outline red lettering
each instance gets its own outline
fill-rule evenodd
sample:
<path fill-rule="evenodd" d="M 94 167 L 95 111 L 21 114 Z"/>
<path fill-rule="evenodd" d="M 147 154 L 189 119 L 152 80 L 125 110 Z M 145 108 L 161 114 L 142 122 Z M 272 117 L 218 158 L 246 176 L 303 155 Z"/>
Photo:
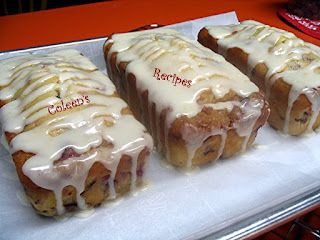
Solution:
<path fill-rule="evenodd" d="M 64 103 L 62 99 L 61 102 L 62 110 L 65 111 L 66 109 L 64 105 Z"/>
<path fill-rule="evenodd" d="M 176 74 L 173 75 L 172 83 L 174 83 L 176 76 Z"/>
<path fill-rule="evenodd" d="M 84 104 L 87 103 L 87 104 L 90 103 L 90 100 L 88 95 L 84 95 L 86 96 L 82 96 L 82 98 L 78 98 L 70 102 L 66 102 L 66 104 L 65 105 L 63 100 L 61 100 L 59 105 L 57 106 L 53 105 L 49 105 L 47 109 L 49 113 L 49 114 L 54 115 L 55 113 L 65 111 Z"/>
<path fill-rule="evenodd" d="M 189 88 L 191 86 L 192 82 L 192 80 L 189 80 L 178 77 L 176 74 L 172 74 L 162 73 L 161 75 L 161 71 L 159 68 L 155 68 L 154 71 L 153 77 L 157 79 L 158 80 L 164 80 L 171 81 L 174 86 L 176 86 L 179 84 L 180 84 Z M 88 96 L 83 96 L 84 99 L 89 103 L 90 101 Z M 84 103 L 79 103 L 79 100 L 80 100 L 84 101 L 82 99 L 77 99 L 78 103 L 78 104 L 82 105 Z"/>
<path fill-rule="evenodd" d="M 72 104 L 72 107 L 74 107 L 78 106 L 75 100 L 73 100 L 71 104 Z"/>
<path fill-rule="evenodd" d="M 160 80 L 160 76 L 159 78 L 160 73 L 160 69 L 156 68 L 155 69 L 154 73 L 153 77 L 154 77 L 158 80 Z"/>
<path fill-rule="evenodd" d="M 70 103 L 68 101 L 66 104 L 66 108 L 68 109 L 72 109 L 72 107 Z"/>
<path fill-rule="evenodd" d="M 52 109 L 54 109 L 54 105 L 50 105 L 49 104 L 48 109 L 49 114 L 54 115 L 56 112 L 54 110 L 51 112 Z"/>
<path fill-rule="evenodd" d="M 84 104 L 84 100 L 82 98 L 78 98 L 80 99 L 77 99 L 79 103 L 79 105 L 83 105 Z M 81 104 L 80 102 L 81 99 Z"/>
<path fill-rule="evenodd" d="M 56 112 L 60 112 L 64 109 L 60 106 L 57 106 L 56 108 Z"/>
<path fill-rule="evenodd" d="M 87 103 L 91 103 L 90 102 L 89 96 L 84 96 L 84 97 L 87 102 Z"/>
<path fill-rule="evenodd" d="M 164 73 L 162 75 L 161 73 L 161 78 L 162 80 L 166 80 L 167 75 Z"/>
<path fill-rule="evenodd" d="M 182 79 L 181 79 L 178 77 L 177 76 L 174 84 L 174 86 L 176 86 L 178 82 L 178 85 L 180 83 Z"/>

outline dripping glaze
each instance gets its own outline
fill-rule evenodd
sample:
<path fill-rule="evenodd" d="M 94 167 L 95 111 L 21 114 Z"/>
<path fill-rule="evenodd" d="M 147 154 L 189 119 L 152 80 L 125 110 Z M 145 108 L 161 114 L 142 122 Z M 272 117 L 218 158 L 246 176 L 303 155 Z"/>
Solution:
<path fill-rule="evenodd" d="M 205 107 L 209 107 L 215 109 L 227 109 L 230 111 L 236 106 L 241 107 L 245 115 L 251 116 L 241 120 L 241 124 L 234 124 L 233 128 L 237 130 L 239 136 L 249 139 L 252 130 L 255 122 L 260 116 L 264 103 L 258 104 L 246 104 L 242 106 L 240 102 L 229 101 L 216 103 L 205 106 L 197 103 L 197 97 L 203 90 L 211 90 L 215 98 L 219 99 L 223 97 L 232 90 L 243 98 L 247 98 L 253 93 L 259 92 L 259 89 L 243 74 L 230 64 L 222 57 L 203 47 L 195 41 L 189 40 L 176 31 L 169 29 L 158 29 L 140 32 L 112 35 L 105 45 L 112 44 L 107 57 L 109 62 L 113 53 L 117 53 L 117 66 L 122 62 L 128 63 L 126 67 L 126 76 L 131 72 L 136 78 L 137 89 L 141 92 L 148 91 L 151 102 L 156 102 L 156 110 L 158 117 L 164 109 L 168 109 L 165 120 L 165 136 L 164 143 L 166 151 L 166 159 L 170 162 L 170 156 L 168 144 L 168 130 L 175 119 L 181 116 L 186 116 L 190 118 L 196 115 Z M 188 154 L 187 167 L 191 167 L 195 151 L 200 147 L 205 139 L 209 136 L 216 135 L 220 135 L 222 139 L 222 143 L 219 150 L 219 158 L 223 152 L 227 129 L 213 130 L 207 134 L 197 133 L 191 134 L 192 130 L 184 130 L 183 139 L 186 143 Z M 182 79 L 187 79 L 193 83 L 186 87 L 179 85 L 173 86 L 165 81 L 154 81 L 152 78 L 155 69 L 161 69 L 162 72 L 169 73 L 175 73 Z M 160 141 L 160 130 L 152 134 L 156 143 Z M 149 117 L 151 113 L 152 104 L 149 104 Z M 245 140 L 242 149 L 246 148 L 247 140 Z M 159 117 L 156 120 L 156 125 L 159 126 Z M 246 132 L 244 128 L 248 129 Z"/>
<path fill-rule="evenodd" d="M 123 114 L 122 110 L 127 108 L 126 102 L 115 96 L 115 87 L 107 77 L 99 71 L 90 61 L 75 50 L 63 50 L 45 55 L 33 54 L 7 59 L 0 62 L 1 80 L 0 99 L 8 102 L 0 109 L 0 116 L 4 131 L 17 134 L 10 143 L 10 150 L 12 154 L 21 151 L 35 154 L 24 163 L 22 169 L 24 174 L 40 187 L 53 191 L 56 199 L 56 210 L 59 215 L 65 212 L 62 200 L 62 190 L 69 185 L 76 187 L 77 204 L 80 209 L 86 209 L 86 204 L 81 194 L 84 190 L 86 177 L 92 165 L 99 160 L 111 173 L 108 180 L 109 186 L 109 198 L 115 198 L 114 179 L 121 156 L 125 154 L 131 157 L 132 165 L 131 173 L 132 179 L 131 189 L 135 187 L 137 159 L 140 152 L 145 148 L 152 149 L 152 141 L 145 129 L 131 114 Z M 88 96 L 89 101 L 70 110 L 49 114 L 47 109 L 48 105 L 58 105 L 62 99 L 71 103 L 84 96 Z M 71 149 L 75 151 L 73 155 L 64 159 L 65 152 Z M 101 146 L 105 142 L 110 143 L 106 146 Z"/>
<path fill-rule="evenodd" d="M 265 88 L 266 96 L 269 97 L 271 88 L 277 79 L 282 79 L 291 86 L 288 98 L 288 104 L 285 115 L 284 125 L 283 129 L 284 133 L 289 133 L 289 128 L 290 116 L 293 104 L 301 94 L 305 95 L 311 104 L 312 115 L 307 127 L 307 132 L 311 132 L 314 124 L 320 112 L 320 95 L 319 91 L 320 81 L 320 52 L 319 47 L 304 41 L 298 38 L 292 33 L 254 21 L 248 20 L 238 25 L 218 26 L 206 27 L 212 37 L 218 40 L 218 52 L 225 56 L 228 49 L 235 47 L 240 48 L 248 54 L 247 75 L 251 76 L 253 70 L 258 63 L 265 63 L 268 69 L 265 79 Z M 301 62 L 306 65 L 292 64 L 295 62 Z M 311 53 L 312 59 L 309 58 Z"/>

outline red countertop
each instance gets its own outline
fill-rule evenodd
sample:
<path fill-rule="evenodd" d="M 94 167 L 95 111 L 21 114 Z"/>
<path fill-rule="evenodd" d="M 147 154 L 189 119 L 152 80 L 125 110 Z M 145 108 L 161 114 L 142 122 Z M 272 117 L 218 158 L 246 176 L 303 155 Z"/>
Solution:
<path fill-rule="evenodd" d="M 57 43 L 106 36 L 114 32 L 122 32 L 130 30 L 153 23 L 167 25 L 189 20 L 232 11 L 236 11 L 239 20 L 253 19 L 277 27 L 293 32 L 299 37 L 320 46 L 320 41 L 299 31 L 282 21 L 277 15 L 277 10 L 287 2 L 286 0 L 196 0 L 192 1 L 182 0 L 141 0 L 137 1 L 129 0 L 116 0 L 104 2 L 49 10 L 29 13 L 0 17 L 0 51 L 10 50 Z"/>
<path fill-rule="evenodd" d="M 300 37 L 308 41 L 320 46 L 320 41 L 297 30 L 280 20 L 276 13 L 277 9 L 285 4 L 287 0 L 226 0 L 222 1 L 206 0 L 196 0 L 192 1 L 180 0 L 171 1 L 169 0 L 141 0 L 137 1 L 129 0 L 117 0 L 55 9 L 15 15 L 0 17 L 0 51 L 44 45 L 62 42 L 92 38 L 109 35 L 110 33 L 127 31 L 148 24 L 155 23 L 166 25 L 202 17 L 213 15 L 230 11 L 236 11 L 239 20 L 253 19 L 293 32 Z"/>

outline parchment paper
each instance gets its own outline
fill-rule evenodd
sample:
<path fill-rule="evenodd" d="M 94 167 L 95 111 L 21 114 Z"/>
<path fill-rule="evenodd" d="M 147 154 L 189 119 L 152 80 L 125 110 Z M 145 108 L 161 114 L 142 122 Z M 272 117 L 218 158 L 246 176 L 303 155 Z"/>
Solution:
<path fill-rule="evenodd" d="M 57 220 L 38 216 L 25 201 L 22 187 L 19 182 L 9 154 L 2 144 L 0 150 L 0 238 L 5 240 L 18 239 L 30 240 L 39 239 L 52 240 L 63 239 L 67 240 L 78 239 L 88 240 L 103 239 L 190 239 L 202 232 L 215 232 L 267 209 L 271 209 L 280 203 L 300 195 L 310 190 L 320 187 L 320 136 L 315 134 L 311 136 L 301 138 L 287 137 L 280 134 L 266 125 L 259 131 L 255 146 L 243 155 L 226 160 L 220 161 L 189 173 L 177 170 L 162 163 L 156 153 L 153 154 L 146 170 L 148 186 L 135 194 L 90 211 Z M 46 52 L 70 47 L 79 49 L 95 63 L 101 70 L 105 70 L 102 48 L 105 39 L 96 39 L 84 42 L 78 42 L 23 51 L 4 53 L 0 54 L 0 59 L 16 55 L 28 51 Z M 195 38 L 200 28 L 209 24 L 229 24 L 239 22 L 233 12 L 170 26 L 181 31 L 190 37 Z"/>

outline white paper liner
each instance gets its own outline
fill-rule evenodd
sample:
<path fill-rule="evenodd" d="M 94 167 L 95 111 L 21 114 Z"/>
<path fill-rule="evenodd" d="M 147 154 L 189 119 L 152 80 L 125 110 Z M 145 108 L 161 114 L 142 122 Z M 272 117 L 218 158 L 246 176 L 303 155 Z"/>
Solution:
<path fill-rule="evenodd" d="M 285 201 L 300 195 L 314 188 L 320 188 L 320 136 L 315 134 L 309 137 L 298 138 L 283 136 L 266 125 L 260 130 L 254 147 L 246 153 L 240 156 L 212 164 L 190 174 L 186 174 L 173 168 L 169 168 L 163 165 L 156 153 L 153 154 L 146 170 L 146 178 L 150 183 L 148 189 L 124 198 L 117 202 L 108 204 L 104 207 L 97 208 L 94 213 L 90 211 L 76 216 L 63 218 L 59 220 L 38 216 L 31 207 L 24 206 L 20 201 L 22 188 L 18 180 L 8 152 L 1 144 L 0 149 L 0 239 L 19 239 L 30 240 L 39 239 L 54 240 L 63 238 L 68 240 L 77 239 L 89 240 L 102 239 L 188 239 L 202 232 L 214 232 L 226 228 L 239 221 L 276 206 Z M 36 52 L 44 52 L 73 47 L 81 51 L 104 71 L 105 67 L 102 50 L 104 39 L 98 39 L 80 43 L 63 44 L 62 46 L 50 46 Z M 195 38 L 200 28 L 206 25 L 238 23 L 237 16 L 233 12 L 187 22 L 171 26 L 191 37 Z M 0 59 L 16 55 L 22 53 L 5 53 L 0 55 Z"/>

